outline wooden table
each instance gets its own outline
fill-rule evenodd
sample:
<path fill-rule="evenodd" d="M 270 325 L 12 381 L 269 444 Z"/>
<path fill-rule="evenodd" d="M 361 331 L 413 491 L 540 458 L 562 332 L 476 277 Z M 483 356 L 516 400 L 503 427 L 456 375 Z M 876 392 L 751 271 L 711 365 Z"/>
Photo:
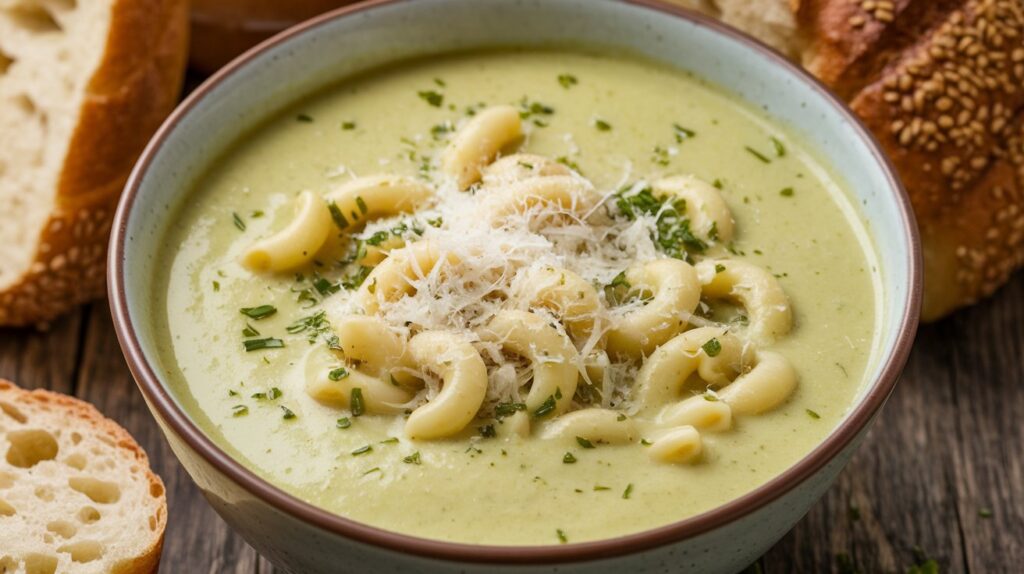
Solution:
<path fill-rule="evenodd" d="M 1007 573 L 1024 571 L 1024 275 L 1020 274 L 993 299 L 921 330 L 905 375 L 862 447 L 833 488 L 787 536 L 760 561 L 763 572 L 906 572 L 921 553 L 936 561 L 943 572 Z M 43 387 L 82 397 L 128 429 L 148 452 L 155 468 L 167 484 L 170 511 L 162 568 L 164 573 L 269 573 L 275 570 L 227 527 L 211 509 L 172 454 L 133 383 L 118 346 L 106 302 L 98 302 L 56 322 L 48 332 L 0 330 L 0 375 L 29 388 Z"/>

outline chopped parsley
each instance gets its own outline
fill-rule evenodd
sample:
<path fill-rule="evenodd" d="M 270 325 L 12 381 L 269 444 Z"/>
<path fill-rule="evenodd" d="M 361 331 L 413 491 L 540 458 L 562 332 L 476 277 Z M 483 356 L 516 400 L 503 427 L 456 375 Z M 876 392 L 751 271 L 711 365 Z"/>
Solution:
<path fill-rule="evenodd" d="M 626 487 L 622 495 L 623 500 L 624 499 L 630 499 L 631 495 L 633 491 L 634 487 L 632 483 L 629 483 Z"/>
<path fill-rule="evenodd" d="M 328 378 L 332 381 L 339 381 L 349 376 L 349 373 L 345 367 L 340 367 L 331 370 L 328 374 Z"/>
<path fill-rule="evenodd" d="M 341 125 L 342 130 L 348 131 L 353 130 L 357 127 L 357 125 L 355 121 L 344 121 Z"/>
<path fill-rule="evenodd" d="M 332 218 L 337 227 L 342 230 L 346 229 L 349 225 L 349 223 L 335 201 L 330 201 L 327 205 Z"/>
<path fill-rule="evenodd" d="M 373 451 L 372 445 L 368 444 L 351 451 L 351 456 L 357 456 L 371 452 Z"/>
<path fill-rule="evenodd" d="M 568 539 L 565 533 L 562 529 L 556 529 L 556 534 L 560 543 L 564 544 L 568 542 Z"/>
<path fill-rule="evenodd" d="M 259 400 L 274 400 L 282 396 L 283 392 L 279 388 L 275 387 L 270 387 L 272 388 L 265 392 L 258 392 L 251 395 L 251 398 Z"/>
<path fill-rule="evenodd" d="M 709 357 L 715 357 L 721 353 L 722 347 L 720 343 L 717 338 L 713 338 L 705 342 L 701 347 L 707 355 Z"/>
<path fill-rule="evenodd" d="M 407 456 L 402 459 L 404 463 L 420 465 L 422 462 L 420 453 L 421 452 L 417 451 L 412 454 Z"/>
<path fill-rule="evenodd" d="M 277 311 L 276 307 L 269 305 L 261 305 L 256 307 L 242 308 L 240 309 L 240 313 L 249 317 L 255 320 L 260 320 L 274 315 Z"/>
<path fill-rule="evenodd" d="M 511 416 L 518 411 L 524 411 L 528 408 L 525 403 L 500 403 L 495 406 L 495 415 L 499 420 L 503 418 Z"/>
<path fill-rule="evenodd" d="M 534 411 L 533 416 L 537 418 L 543 417 L 551 413 L 555 410 L 556 406 L 556 400 L 554 396 L 555 395 L 551 395 Z"/>
<path fill-rule="evenodd" d="M 618 211 L 628 220 L 632 221 L 642 216 L 654 216 L 656 220 L 656 228 L 652 239 L 660 250 L 671 257 L 686 260 L 689 252 L 703 253 L 709 246 L 691 232 L 689 219 L 685 217 L 686 203 L 681 199 L 672 200 L 667 196 L 655 197 L 651 188 L 645 186 L 639 191 L 631 194 L 628 188 L 615 194 Z"/>
<path fill-rule="evenodd" d="M 787 197 L 792 197 L 794 194 L 794 189 L 791 187 L 786 187 L 779 191 L 780 196 Z"/>
<path fill-rule="evenodd" d="M 716 274 L 724 272 L 726 268 L 723 264 L 717 263 L 715 265 L 715 272 Z"/>
<path fill-rule="evenodd" d="M 490 424 L 481 426 L 477 429 L 482 437 L 487 438 L 493 438 L 497 436 L 497 433 L 494 426 Z"/>
<path fill-rule="evenodd" d="M 246 327 L 242 330 L 243 337 L 256 337 L 260 335 L 260 332 L 253 327 L 248 323 L 246 323 Z"/>
<path fill-rule="evenodd" d="M 246 225 L 237 212 L 233 212 L 232 215 L 233 222 L 235 227 L 242 231 L 246 231 Z"/>
<path fill-rule="evenodd" d="M 232 416 L 237 417 L 247 415 L 249 411 L 248 406 L 239 404 L 232 407 Z"/>
<path fill-rule="evenodd" d="M 588 439 L 580 436 L 575 437 L 577 443 L 584 449 L 592 449 L 596 448 L 594 444 Z"/>
<path fill-rule="evenodd" d="M 314 343 L 320 335 L 329 335 L 331 327 L 324 311 L 320 311 L 312 315 L 300 318 L 288 326 L 285 330 L 290 334 L 295 334 L 306 333 L 310 344 Z"/>
<path fill-rule="evenodd" d="M 347 417 L 343 417 L 336 420 L 336 427 L 340 429 L 346 429 L 350 428 L 352 424 L 351 420 Z"/>
<path fill-rule="evenodd" d="M 605 491 L 610 490 L 610 487 L 599 485 L 595 485 L 593 489 L 595 491 Z"/>
<path fill-rule="evenodd" d="M 806 409 L 806 413 L 813 419 L 817 419 L 816 420 L 821 418 L 820 414 L 815 411 L 811 409 Z"/>
<path fill-rule="evenodd" d="M 695 131 L 683 127 L 677 123 L 673 123 L 673 131 L 675 139 L 677 143 L 681 143 L 686 140 L 692 139 L 697 135 Z"/>
<path fill-rule="evenodd" d="M 304 113 L 301 113 L 296 116 L 296 120 L 303 123 L 311 123 L 315 120 L 309 115 Z"/>
<path fill-rule="evenodd" d="M 568 89 L 572 86 L 578 84 L 578 79 L 574 75 L 568 74 L 560 74 L 558 77 L 558 82 L 563 88 Z"/>
<path fill-rule="evenodd" d="M 776 157 L 780 158 L 786 156 L 786 149 L 782 142 L 778 139 L 773 136 L 770 139 L 772 143 L 775 153 Z"/>
<path fill-rule="evenodd" d="M 570 452 L 566 452 L 564 455 L 562 460 L 564 464 L 573 464 L 577 462 L 577 458 Z"/>
<path fill-rule="evenodd" d="M 360 265 L 357 270 L 342 279 L 341 286 L 348 290 L 353 290 L 357 289 L 361 286 L 372 270 L 374 268 L 364 265 Z"/>
<path fill-rule="evenodd" d="M 353 416 L 356 417 L 363 415 L 365 411 L 364 401 L 361 388 L 352 388 L 350 395 L 350 406 Z"/>
<path fill-rule="evenodd" d="M 604 120 L 599 118 L 594 120 L 594 127 L 599 131 L 606 132 L 612 130 L 611 124 Z"/>
<path fill-rule="evenodd" d="M 220 284 L 218 281 L 214 280 L 212 283 L 213 291 L 215 292 L 219 292 L 220 290 Z"/>
<path fill-rule="evenodd" d="M 443 104 L 444 96 L 436 91 L 430 90 L 426 90 L 417 92 L 418 96 L 431 106 L 435 107 L 439 107 Z"/>
<path fill-rule="evenodd" d="M 280 405 L 281 410 L 283 411 L 282 418 L 286 420 L 290 420 L 296 418 L 296 414 L 287 407 L 283 405 Z"/>
<path fill-rule="evenodd" d="M 243 345 L 246 352 L 250 352 L 258 350 L 281 348 L 285 346 L 283 341 L 280 339 L 269 337 L 268 338 L 256 339 L 251 339 L 243 341 Z"/>

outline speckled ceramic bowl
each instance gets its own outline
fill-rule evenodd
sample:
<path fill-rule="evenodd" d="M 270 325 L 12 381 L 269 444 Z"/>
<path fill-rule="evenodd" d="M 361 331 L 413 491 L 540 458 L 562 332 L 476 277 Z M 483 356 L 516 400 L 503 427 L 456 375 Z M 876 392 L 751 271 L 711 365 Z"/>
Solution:
<path fill-rule="evenodd" d="M 163 126 L 137 165 L 117 214 L 110 254 L 110 298 L 122 347 L 140 388 L 178 457 L 220 515 L 262 554 L 291 573 L 330 572 L 735 572 L 753 561 L 788 531 L 834 481 L 895 385 L 909 351 L 917 321 L 921 284 L 918 238 L 907 198 L 873 139 L 840 102 L 799 69 L 756 42 L 695 15 L 647 0 L 386 0 L 342 9 L 285 32 L 235 61 L 196 91 Z M 552 44 L 609 45 L 673 64 L 720 85 L 801 132 L 851 185 L 880 253 L 884 318 L 881 327 L 882 355 L 868 374 L 869 380 L 852 411 L 818 448 L 780 475 L 746 495 L 703 514 L 656 529 L 602 541 L 539 547 L 511 547 L 456 544 L 392 533 L 336 516 L 295 498 L 254 475 L 204 435 L 157 373 L 150 292 L 157 251 L 170 217 L 186 198 L 187 182 L 242 133 L 288 103 L 344 77 L 400 59 L 451 50 L 500 45 L 530 46 Z"/>

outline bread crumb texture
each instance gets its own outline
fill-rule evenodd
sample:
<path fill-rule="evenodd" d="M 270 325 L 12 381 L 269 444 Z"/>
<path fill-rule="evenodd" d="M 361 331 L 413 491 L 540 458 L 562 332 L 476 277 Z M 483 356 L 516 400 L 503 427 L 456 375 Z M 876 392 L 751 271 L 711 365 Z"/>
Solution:
<path fill-rule="evenodd" d="M 154 572 L 158 563 L 166 520 L 165 485 L 150 471 L 147 456 L 125 430 L 103 416 L 91 405 L 70 397 L 42 390 L 26 391 L 0 379 L 0 574 L 107 573 L 133 574 Z"/>
<path fill-rule="evenodd" d="M 114 208 L 132 165 L 151 134 L 175 104 L 179 93 L 186 49 L 187 1 L 181 0 L 0 0 L 0 213 L 5 217 L 0 229 L 0 325 L 24 325 L 48 321 L 80 303 L 103 295 L 106 249 Z"/>

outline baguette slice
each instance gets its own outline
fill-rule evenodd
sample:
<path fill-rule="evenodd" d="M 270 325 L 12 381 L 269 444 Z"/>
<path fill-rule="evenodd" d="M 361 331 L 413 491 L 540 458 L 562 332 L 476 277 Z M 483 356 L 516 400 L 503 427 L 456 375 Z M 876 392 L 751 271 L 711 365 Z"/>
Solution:
<path fill-rule="evenodd" d="M 44 323 L 80 303 L 103 295 L 106 247 L 114 208 L 132 166 L 149 138 L 178 100 L 187 49 L 187 0 L 0 0 L 0 249 L 0 326 Z"/>
<path fill-rule="evenodd" d="M 0 574 L 101 574 L 149 574 L 157 571 L 167 514 L 164 484 L 150 469 L 147 456 L 127 432 L 97 411 L 93 406 L 73 398 L 44 390 L 26 391 L 0 378 Z"/>

